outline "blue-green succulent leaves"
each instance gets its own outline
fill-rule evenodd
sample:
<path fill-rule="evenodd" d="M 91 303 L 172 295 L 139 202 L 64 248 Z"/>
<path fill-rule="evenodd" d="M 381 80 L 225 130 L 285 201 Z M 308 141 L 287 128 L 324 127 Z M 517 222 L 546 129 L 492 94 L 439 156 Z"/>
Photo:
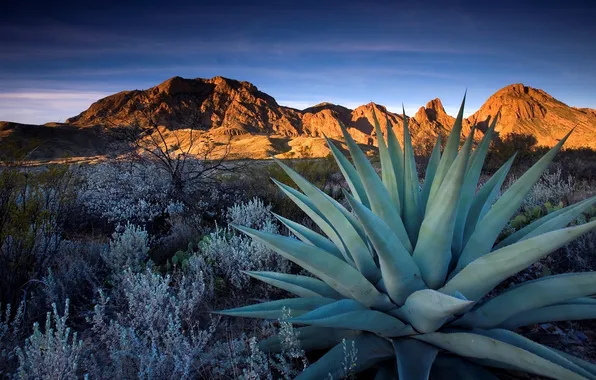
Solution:
<path fill-rule="evenodd" d="M 378 121 L 378 108 L 373 109 L 373 122 L 379 150 L 380 174 L 344 126 L 340 125 L 351 157 L 351 161 L 326 137 L 327 142 L 346 181 L 345 197 L 351 210 L 317 188 L 288 166 L 278 162 L 301 191 L 276 181 L 281 190 L 293 200 L 319 228 L 317 232 L 281 216 L 275 215 L 298 239 L 239 226 L 235 227 L 309 272 L 312 276 L 257 271 L 245 272 L 248 276 L 284 290 L 296 297 L 222 311 L 224 315 L 271 319 L 283 318 L 285 309 L 291 309 L 291 323 L 298 326 L 298 340 L 303 349 L 331 349 L 303 372 L 298 379 L 317 379 L 344 376 L 344 347 L 349 344 L 358 351 L 352 370 L 377 369 L 377 379 L 417 380 L 422 379 L 487 379 L 496 378 L 486 367 L 509 368 L 560 379 L 596 379 L 596 365 L 531 341 L 507 329 L 543 322 L 596 318 L 596 273 L 576 273 L 550 276 L 518 285 L 485 302 L 483 298 L 501 282 L 574 239 L 596 228 L 596 221 L 564 228 L 596 201 L 594 197 L 546 215 L 499 242 L 498 236 L 565 141 L 568 134 L 500 197 L 501 187 L 514 160 L 515 154 L 477 191 L 482 167 L 497 125 L 497 116 L 473 150 L 475 125 L 461 147 L 461 133 L 467 125 L 463 118 L 465 97 L 443 152 L 439 136 L 427 166 L 424 183 L 420 186 L 410 131 L 411 121 L 403 114 L 403 148 L 388 118 L 385 138 Z M 269 352 L 282 350 L 283 338 L 275 336 L 261 342 L 260 348 Z"/>

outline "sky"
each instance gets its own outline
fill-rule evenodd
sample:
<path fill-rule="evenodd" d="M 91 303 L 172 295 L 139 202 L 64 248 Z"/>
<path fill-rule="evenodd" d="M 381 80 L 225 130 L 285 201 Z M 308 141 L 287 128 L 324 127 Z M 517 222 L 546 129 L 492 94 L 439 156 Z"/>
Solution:
<path fill-rule="evenodd" d="M 454 116 L 467 89 L 466 116 L 476 111 L 492 93 L 514 82 L 542 89 L 570 106 L 596 108 L 596 2 L 569 0 L 560 2 L 511 0 L 489 2 L 456 0 L 396 1 L 377 0 L 363 1 L 212 1 L 155 1 L 47 2 L 43 4 L 22 0 L 3 7 L 0 13 L 0 120 L 37 124 L 64 120 L 81 112 L 98 99 L 123 90 L 144 89 L 154 86 L 173 76 L 210 78 L 217 75 L 250 82 L 276 99 L 279 104 L 301 109 L 325 101 L 353 108 L 372 101 L 397 112 L 403 103 L 407 114 L 412 115 L 431 99 L 440 98 L 447 112 Z"/>

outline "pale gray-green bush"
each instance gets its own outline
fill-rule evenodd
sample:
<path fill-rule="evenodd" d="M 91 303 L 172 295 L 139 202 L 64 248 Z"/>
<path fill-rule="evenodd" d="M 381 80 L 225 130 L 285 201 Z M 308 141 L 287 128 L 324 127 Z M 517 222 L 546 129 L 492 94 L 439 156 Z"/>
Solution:
<path fill-rule="evenodd" d="M 230 285 L 237 292 L 244 291 L 250 280 L 248 276 L 244 275 L 241 271 L 273 271 L 288 272 L 291 267 L 289 261 L 281 257 L 263 244 L 241 234 L 232 228 L 226 227 L 216 227 L 216 230 L 203 239 L 199 247 L 208 262 L 212 265 L 215 276 L 222 278 L 226 285 Z M 264 204 L 260 199 L 254 199 L 248 202 L 237 204 L 229 208 L 226 212 L 226 219 L 230 224 L 248 226 L 263 231 L 273 233 L 279 233 L 280 228 L 270 212 L 271 206 Z"/>
<path fill-rule="evenodd" d="M 134 272 L 138 272 L 143 268 L 144 264 L 148 257 L 149 249 L 149 237 L 147 231 L 143 228 L 127 222 L 125 226 L 113 233 L 107 249 L 102 252 L 102 256 L 106 264 L 114 276 L 118 276 L 122 271 L 129 268 Z"/>
<path fill-rule="evenodd" d="M 4 377 L 9 375 L 14 365 L 15 365 L 16 357 L 15 347 L 17 347 L 23 331 L 23 325 L 25 302 L 21 300 L 21 302 L 15 311 L 9 303 L 4 309 L 0 303 L 0 377 Z"/>
<path fill-rule="evenodd" d="M 33 323 L 33 333 L 26 341 L 24 347 L 16 349 L 19 362 L 17 378 L 22 379 L 49 379 L 64 380 L 77 379 L 80 374 L 78 373 L 81 356 L 83 349 L 83 342 L 79 340 L 77 332 L 73 332 L 67 325 L 70 301 L 66 300 L 64 316 L 60 316 L 54 303 L 52 307 L 54 312 L 47 312 L 44 332 L 40 328 L 39 323 Z"/>

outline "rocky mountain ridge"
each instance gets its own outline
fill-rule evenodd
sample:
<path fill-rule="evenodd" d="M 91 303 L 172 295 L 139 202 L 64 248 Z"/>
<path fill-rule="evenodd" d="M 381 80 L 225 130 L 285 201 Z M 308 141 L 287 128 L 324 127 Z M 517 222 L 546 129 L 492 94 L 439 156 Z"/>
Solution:
<path fill-rule="evenodd" d="M 373 125 L 373 109 L 377 115 L 383 132 L 391 125 L 399 139 L 403 139 L 403 115 L 389 112 L 384 106 L 373 103 L 362 105 L 353 110 L 331 103 L 323 103 L 301 110 L 279 105 L 273 97 L 261 91 L 251 83 L 218 76 L 210 79 L 174 77 L 146 90 L 123 91 L 99 100 L 77 116 L 70 118 L 61 126 L 72 132 L 134 124 L 156 124 L 171 130 L 197 129 L 216 139 L 231 138 L 237 146 L 233 149 L 238 157 L 243 156 L 243 142 L 254 144 L 256 140 L 262 140 L 263 152 L 259 153 L 255 146 L 245 149 L 248 158 L 262 158 L 272 153 L 283 156 L 306 146 L 322 148 L 309 151 L 315 155 L 326 155 L 328 151 L 321 142 L 323 136 L 341 140 L 340 123 L 346 126 L 354 138 L 361 144 L 377 145 Z M 565 147 L 588 147 L 596 149 L 596 109 L 570 107 L 541 90 L 519 84 L 513 84 L 500 89 L 487 100 L 478 111 L 464 120 L 464 134 L 476 123 L 481 132 L 500 109 L 500 116 L 496 130 L 501 137 L 510 133 L 533 134 L 540 145 L 552 146 L 574 126 L 575 130 Z M 408 119 L 414 145 L 432 144 L 438 134 L 447 135 L 456 119 L 446 113 L 439 98 L 430 101 Z M 0 134 L 9 130 L 10 123 L 0 123 Z M 48 128 L 57 128 L 53 122 Z"/>

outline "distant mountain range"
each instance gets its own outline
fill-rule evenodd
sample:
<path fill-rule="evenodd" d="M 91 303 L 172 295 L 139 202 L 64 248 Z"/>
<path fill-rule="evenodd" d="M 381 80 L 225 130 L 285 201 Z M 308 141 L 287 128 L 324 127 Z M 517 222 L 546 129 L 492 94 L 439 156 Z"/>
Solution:
<path fill-rule="evenodd" d="M 232 139 L 232 157 L 264 158 L 272 154 L 280 156 L 300 156 L 306 149 L 314 156 L 324 156 L 329 152 L 322 139 L 322 135 L 341 140 L 340 122 L 344 124 L 359 143 L 367 145 L 377 144 L 373 126 L 373 108 L 377 113 L 381 127 L 385 133 L 388 121 L 398 136 L 403 136 L 403 116 L 390 112 L 383 106 L 373 103 L 365 104 L 353 110 L 336 104 L 323 103 L 301 110 L 279 105 L 273 97 L 259 90 L 251 83 L 218 76 L 210 79 L 187 79 L 175 77 L 147 90 L 124 91 L 99 100 L 86 110 L 62 123 L 50 123 L 40 126 L 34 126 L 0 121 L 0 136 L 15 140 L 35 138 L 46 142 L 36 154 L 39 159 L 50 159 L 68 155 L 80 157 L 103 155 L 108 148 L 105 131 L 117 125 L 126 125 L 135 122 L 146 124 L 150 120 L 171 130 L 200 129 L 204 135 L 216 140 Z M 571 129 L 576 127 L 565 147 L 596 147 L 596 109 L 570 107 L 541 90 L 518 84 L 512 84 L 501 89 L 491 96 L 478 111 L 464 120 L 464 133 L 468 132 L 473 124 L 478 124 L 481 132 L 500 109 L 501 114 L 496 130 L 501 137 L 513 132 L 534 135 L 540 145 L 552 146 Z M 448 134 L 456 119 L 446 113 L 440 99 L 433 99 L 408 119 L 414 144 L 429 144 L 439 134 Z"/>

